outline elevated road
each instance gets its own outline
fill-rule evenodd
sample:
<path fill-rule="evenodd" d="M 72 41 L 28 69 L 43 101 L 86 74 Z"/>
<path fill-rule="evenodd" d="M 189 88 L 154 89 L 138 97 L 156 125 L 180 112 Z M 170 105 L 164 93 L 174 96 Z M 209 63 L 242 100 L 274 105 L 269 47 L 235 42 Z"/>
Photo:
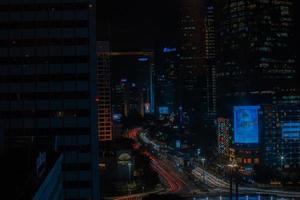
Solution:
<path fill-rule="evenodd" d="M 195 185 L 190 183 L 193 182 L 187 178 L 189 176 L 184 176 L 181 171 L 180 173 L 168 159 L 160 160 L 152 156 L 153 160 L 153 168 L 166 180 L 169 186 L 168 192 L 179 193 L 186 197 L 194 197 L 196 193 L 200 196 L 205 196 L 221 195 L 228 195 L 229 191 L 229 182 L 223 179 L 218 177 L 198 166 L 192 170 L 191 175 L 197 180 L 208 186 L 209 190 L 205 192 L 201 191 L 195 187 Z M 254 187 L 239 186 L 239 193 L 247 195 L 255 194 L 262 195 L 271 195 L 295 199 L 300 199 L 300 192 L 296 191 L 289 191 L 270 189 L 265 189 Z M 157 151 L 161 151 L 159 143 L 151 139 L 145 131 L 141 131 L 138 136 L 143 143 L 151 147 Z M 167 153 L 171 158 L 172 156 L 168 152 Z"/>

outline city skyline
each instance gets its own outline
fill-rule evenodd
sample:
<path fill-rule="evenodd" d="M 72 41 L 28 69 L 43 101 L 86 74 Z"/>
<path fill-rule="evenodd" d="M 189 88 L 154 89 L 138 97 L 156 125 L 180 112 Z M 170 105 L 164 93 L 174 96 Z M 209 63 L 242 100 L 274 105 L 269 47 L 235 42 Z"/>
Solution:
<path fill-rule="evenodd" d="M 300 76 L 300 69 L 297 65 L 296 28 L 296 4 L 294 0 L 160 0 L 130 1 L 106 0 L 1 0 L 0 6 L 0 177 L 3 187 L 0 199 L 25 200 L 29 199 L 56 200 L 232 200 L 300 200 Z"/>

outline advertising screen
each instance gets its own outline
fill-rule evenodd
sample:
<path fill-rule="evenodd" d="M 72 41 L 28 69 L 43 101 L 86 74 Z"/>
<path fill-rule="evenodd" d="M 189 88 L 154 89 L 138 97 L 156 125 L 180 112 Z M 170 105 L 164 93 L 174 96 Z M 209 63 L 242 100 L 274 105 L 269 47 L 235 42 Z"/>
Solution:
<path fill-rule="evenodd" d="M 179 149 L 181 148 L 181 141 L 180 140 L 176 140 L 176 148 Z"/>
<path fill-rule="evenodd" d="M 259 132 L 258 121 L 258 112 L 259 106 L 235 106 L 234 109 L 234 142 L 237 143 L 250 144 L 254 144 L 259 142 L 259 135 L 258 130 Z"/>
<path fill-rule="evenodd" d="M 300 122 L 283 122 L 281 123 L 282 133 L 282 137 L 283 139 L 294 140 L 299 140 L 300 138 Z"/>
<path fill-rule="evenodd" d="M 113 116 L 113 121 L 118 122 L 120 122 L 122 117 L 122 114 L 118 113 L 114 113 Z"/>
<path fill-rule="evenodd" d="M 169 108 L 166 106 L 163 106 L 159 107 L 159 114 L 169 114 Z"/>

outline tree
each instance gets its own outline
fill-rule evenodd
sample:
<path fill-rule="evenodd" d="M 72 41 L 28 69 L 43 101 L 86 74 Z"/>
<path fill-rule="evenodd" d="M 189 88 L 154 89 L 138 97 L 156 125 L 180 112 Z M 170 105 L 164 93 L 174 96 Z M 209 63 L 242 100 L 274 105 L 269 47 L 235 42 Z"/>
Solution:
<path fill-rule="evenodd" d="M 274 178 L 275 174 L 274 170 L 271 168 L 267 166 L 260 164 L 262 165 L 254 165 L 253 169 L 254 171 L 254 179 L 255 181 L 260 183 L 269 184 L 272 179 Z"/>

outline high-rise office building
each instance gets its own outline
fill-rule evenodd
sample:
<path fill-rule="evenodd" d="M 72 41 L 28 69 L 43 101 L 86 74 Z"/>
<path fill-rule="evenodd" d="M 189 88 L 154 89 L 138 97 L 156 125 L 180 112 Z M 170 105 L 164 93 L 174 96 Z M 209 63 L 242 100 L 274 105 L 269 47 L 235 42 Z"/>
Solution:
<path fill-rule="evenodd" d="M 279 99 L 289 93 L 290 97 L 297 95 L 297 88 L 295 68 L 296 64 L 295 37 L 295 22 L 293 10 L 294 5 L 292 0 L 273 1 L 267 0 L 260 1 L 248 0 L 227 0 L 225 1 L 217 1 L 218 45 L 217 51 L 218 57 L 217 75 L 218 91 L 218 111 L 220 115 L 231 115 L 233 106 L 241 104 L 252 104 L 271 103 L 274 96 Z"/>
<path fill-rule="evenodd" d="M 132 111 L 136 111 L 143 116 L 148 113 L 153 113 L 154 111 L 155 100 L 154 87 L 154 75 L 153 51 L 137 51 L 135 52 L 111 52 L 110 54 L 112 58 L 112 67 L 120 69 L 113 72 L 116 72 L 112 74 L 112 84 L 113 92 L 112 101 L 113 115 L 120 114 L 126 117 Z"/>
<path fill-rule="evenodd" d="M 295 167 L 300 167 L 300 108 L 299 104 L 281 104 L 279 105 L 263 105 L 261 109 L 260 116 L 261 130 L 262 136 L 262 156 L 264 164 L 273 167 L 280 167 L 284 168 Z"/>
<path fill-rule="evenodd" d="M 207 76 L 207 110 L 208 108 L 207 115 L 207 119 L 211 122 L 213 122 L 216 118 L 216 84 L 216 41 L 215 20 L 215 11 L 213 3 L 211 1 L 207 0 L 204 5 L 205 13 L 204 19 L 205 21 L 205 56 L 206 60 Z"/>
<path fill-rule="evenodd" d="M 177 103 L 177 91 L 176 89 L 178 81 L 178 72 L 177 74 L 178 66 L 178 53 L 176 47 L 164 47 L 158 51 L 155 56 L 156 62 L 155 79 L 156 101 L 155 106 L 156 104 L 156 113 L 166 115 L 176 111 Z"/>
<path fill-rule="evenodd" d="M 36 138 L 51 137 L 55 138 L 55 145 L 57 150 L 63 153 L 63 175 L 64 199 L 99 199 L 97 134 L 96 109 L 96 37 L 95 0 L 70 1 L 54 0 L 50 1 L 34 0 L 19 1 L 15 0 L 0 0 L 0 114 L 0 128 L 3 133 L 6 148 L 16 143 L 14 141 L 30 138 Z"/>
<path fill-rule="evenodd" d="M 112 140 L 112 118 L 111 95 L 111 82 L 110 61 L 110 57 L 109 50 L 110 52 L 109 42 L 97 42 L 97 54 L 98 58 L 97 73 L 97 105 L 98 111 L 97 109 L 98 133 L 98 137 L 99 141 L 108 141 Z"/>
<path fill-rule="evenodd" d="M 205 53 L 205 34 L 204 15 L 205 13 L 203 1 L 191 0 L 181 0 L 181 13 L 179 21 L 180 33 L 179 47 L 178 50 L 180 56 L 179 59 L 178 81 L 179 89 L 178 87 L 179 95 L 178 100 L 179 107 L 183 107 L 183 112 L 190 113 L 199 113 L 196 115 L 201 115 L 202 119 L 206 117 L 208 105 L 207 104 L 207 73 Z"/>
<path fill-rule="evenodd" d="M 295 6 L 292 0 L 273 1 L 267 0 L 258 1 L 252 0 L 228 0 L 224 1 L 216 1 L 216 18 L 218 34 L 217 49 L 217 94 L 218 98 L 217 105 L 217 111 L 219 116 L 232 117 L 233 106 L 244 105 L 261 105 L 268 104 L 273 106 L 275 111 L 280 104 L 286 104 L 282 107 L 287 107 L 299 101 L 299 88 L 296 79 L 295 22 L 293 6 Z M 251 143 L 235 144 L 236 156 L 239 162 L 249 166 L 263 162 L 268 163 L 274 163 L 272 159 L 277 159 L 272 156 L 272 152 L 281 151 L 282 143 L 283 140 L 279 138 L 278 134 L 279 129 L 273 126 L 281 126 L 278 118 L 266 117 L 258 123 L 259 125 L 270 126 L 270 120 L 272 121 L 272 128 L 266 127 L 260 129 L 259 139 L 256 143 Z M 266 154 L 270 154 L 266 160 Z M 275 150 L 272 146 L 276 146 Z"/>
<path fill-rule="evenodd" d="M 154 113 L 155 107 L 155 103 L 154 82 L 154 75 L 155 77 L 154 71 L 154 67 L 153 58 L 154 54 L 152 51 L 148 51 L 148 55 L 138 57 L 137 70 L 137 74 L 136 85 L 142 94 L 142 98 L 143 98 L 142 102 L 144 109 L 143 109 L 145 114 L 150 113 Z"/>

